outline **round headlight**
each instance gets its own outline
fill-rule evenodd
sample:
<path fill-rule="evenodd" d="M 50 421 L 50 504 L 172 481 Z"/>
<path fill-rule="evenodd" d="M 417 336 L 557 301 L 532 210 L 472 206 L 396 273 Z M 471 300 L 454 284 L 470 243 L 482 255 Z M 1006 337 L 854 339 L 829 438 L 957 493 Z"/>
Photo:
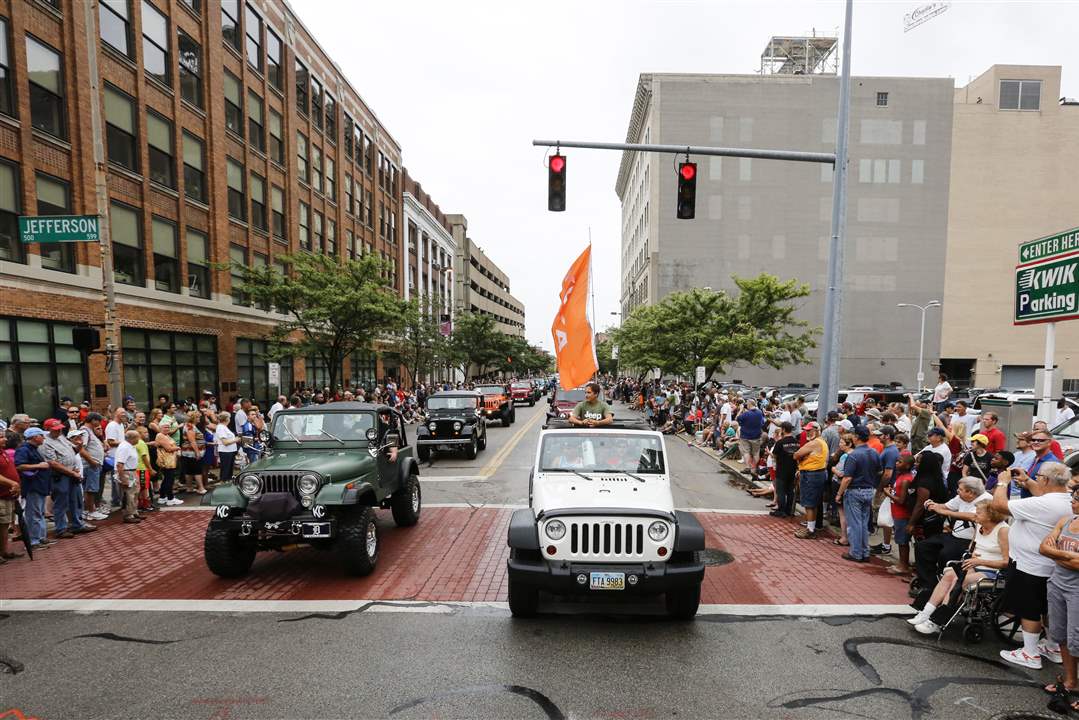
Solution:
<path fill-rule="evenodd" d="M 656 542 L 660 542 L 666 538 L 669 532 L 667 524 L 659 521 L 655 521 L 649 527 L 648 532 L 650 539 Z"/>
<path fill-rule="evenodd" d="M 430 422 L 428 425 L 429 430 L 433 432 L 436 430 L 437 426 L 438 425 L 434 422 Z"/>
<path fill-rule="evenodd" d="M 305 496 L 301 498 L 301 502 L 302 506 L 306 508 L 310 508 L 314 503 L 314 499 L 310 496 Z"/>
<path fill-rule="evenodd" d="M 455 422 L 453 426 L 455 431 L 459 432 L 462 428 L 463 426 L 461 422 Z"/>
<path fill-rule="evenodd" d="M 552 540 L 558 541 L 564 537 L 566 532 L 566 528 L 563 522 L 558 520 L 553 520 L 548 522 L 545 528 L 546 535 Z"/>
<path fill-rule="evenodd" d="M 313 475 L 304 475 L 299 479 L 298 487 L 301 494 L 306 495 L 314 494 L 318 490 L 319 482 L 317 477 Z"/>
<path fill-rule="evenodd" d="M 562 419 L 567 419 L 569 416 L 569 414 L 565 412 L 561 412 L 558 416 Z"/>
<path fill-rule="evenodd" d="M 247 474 L 239 478 L 239 488 L 242 494 L 247 497 L 253 497 L 259 494 L 261 490 L 261 482 L 258 476 L 254 474 Z"/>

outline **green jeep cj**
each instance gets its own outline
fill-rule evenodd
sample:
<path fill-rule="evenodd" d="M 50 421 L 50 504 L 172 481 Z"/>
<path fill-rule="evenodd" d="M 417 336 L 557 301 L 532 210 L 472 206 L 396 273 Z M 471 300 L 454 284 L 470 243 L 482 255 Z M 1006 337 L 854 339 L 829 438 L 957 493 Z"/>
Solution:
<path fill-rule="evenodd" d="M 349 575 L 368 575 L 377 563 L 380 545 L 376 520 L 376 508 L 390 508 L 397 526 L 416 525 L 421 510 L 421 491 L 412 447 L 408 446 L 400 415 L 389 407 L 357 402 L 341 402 L 278 411 L 263 438 L 269 454 L 244 468 L 230 485 L 220 486 L 204 497 L 203 502 L 216 508 L 205 535 L 204 556 L 209 570 L 222 577 L 240 577 L 248 571 L 258 550 L 273 550 L 301 542 L 336 552 Z"/>

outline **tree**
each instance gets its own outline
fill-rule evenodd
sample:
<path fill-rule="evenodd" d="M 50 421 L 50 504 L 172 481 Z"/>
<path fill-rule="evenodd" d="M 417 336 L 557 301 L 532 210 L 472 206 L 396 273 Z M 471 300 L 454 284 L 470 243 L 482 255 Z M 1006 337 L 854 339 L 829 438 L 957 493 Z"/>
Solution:
<path fill-rule="evenodd" d="M 778 369 L 789 365 L 807 363 L 806 351 L 815 347 L 819 328 L 810 328 L 807 322 L 797 319 L 795 301 L 809 295 L 809 287 L 794 280 L 784 282 L 769 274 L 762 274 L 754 278 L 733 278 L 738 291 L 737 296 L 696 288 L 688 291 L 672 293 L 655 305 L 638 307 L 612 334 L 612 343 L 619 345 L 621 365 L 639 369 L 641 377 L 649 368 L 658 368 L 665 373 L 693 376 L 697 366 L 705 367 L 706 380 L 734 363 L 769 366 Z"/>
<path fill-rule="evenodd" d="M 499 357 L 503 357 L 503 334 L 496 328 L 494 319 L 490 316 L 477 313 L 463 312 L 455 315 L 453 332 L 450 342 L 450 354 L 456 363 L 463 366 L 467 378 L 469 366 L 477 366 L 479 376 L 485 375 L 489 367 L 497 363 Z"/>
<path fill-rule="evenodd" d="M 618 362 L 613 356 L 614 341 L 610 337 L 610 330 L 607 330 L 608 338 L 600 342 L 596 346 L 596 353 L 599 371 L 601 374 L 605 374 L 613 376 L 617 374 Z"/>
<path fill-rule="evenodd" d="M 388 345 L 388 350 L 397 356 L 402 366 L 411 376 L 413 384 L 418 383 L 421 377 L 428 377 L 436 362 L 445 357 L 447 352 L 447 341 L 441 332 L 440 313 L 440 306 L 429 298 L 413 297 L 406 304 L 401 324 Z"/>
<path fill-rule="evenodd" d="M 539 373 L 545 373 L 551 365 L 553 358 L 545 351 L 528 343 L 526 339 L 519 336 L 504 335 L 499 343 L 502 353 L 496 360 L 495 365 L 501 371 L 518 376 L 526 376 Z"/>
<path fill-rule="evenodd" d="M 232 269 L 239 274 L 242 283 L 240 291 L 256 305 L 276 308 L 284 312 L 270 337 L 270 356 L 274 359 L 295 355 L 318 355 L 327 365 L 331 387 L 335 387 L 340 379 L 337 375 L 344 360 L 357 352 L 370 351 L 376 341 L 386 339 L 400 327 L 406 304 L 398 298 L 388 277 L 387 264 L 375 255 L 367 255 L 360 259 L 340 261 L 328 256 L 303 252 L 282 257 L 292 272 L 284 276 L 273 267 L 251 267 L 235 264 Z"/>

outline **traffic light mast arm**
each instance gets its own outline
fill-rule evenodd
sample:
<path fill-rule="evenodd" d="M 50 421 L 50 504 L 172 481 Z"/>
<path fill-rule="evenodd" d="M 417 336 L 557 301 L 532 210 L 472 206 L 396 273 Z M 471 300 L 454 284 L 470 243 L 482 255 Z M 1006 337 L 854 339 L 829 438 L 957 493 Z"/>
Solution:
<path fill-rule="evenodd" d="M 631 151 L 710 156 L 726 156 L 835 164 L 835 153 L 824 153 L 763 149 L 651 144 L 623 143 L 611 143 L 553 140 L 532 140 L 533 146 Z"/>

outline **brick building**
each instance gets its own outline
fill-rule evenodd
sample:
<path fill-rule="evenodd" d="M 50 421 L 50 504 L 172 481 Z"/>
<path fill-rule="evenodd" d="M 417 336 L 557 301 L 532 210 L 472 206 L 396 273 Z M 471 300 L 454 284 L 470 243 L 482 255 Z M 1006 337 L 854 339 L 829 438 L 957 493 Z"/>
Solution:
<path fill-rule="evenodd" d="M 221 396 L 242 395 L 265 401 L 277 393 L 268 385 L 264 338 L 280 315 L 244 303 L 224 262 L 283 266 L 280 256 L 303 249 L 346 257 L 375 252 L 392 262 L 395 286 L 401 292 L 402 214 L 401 148 L 284 2 L 273 0 L 102 0 L 94 18 L 92 47 L 86 46 L 86 0 L 0 0 L 0 227 L 0 418 L 24 410 L 39 418 L 51 413 L 61 395 L 108 404 L 104 356 L 94 354 L 86 366 L 71 343 L 72 323 L 104 323 L 100 246 L 95 243 L 22 246 L 18 235 L 18 215 L 96 214 L 89 53 L 96 54 L 107 166 L 109 211 L 124 389 L 143 405 L 161 393 L 185 399 L 209 388 Z M 327 369 L 300 356 L 282 364 L 282 389 L 326 383 Z M 353 383 L 374 381 L 384 370 L 375 356 L 347 361 L 341 377 Z"/>

